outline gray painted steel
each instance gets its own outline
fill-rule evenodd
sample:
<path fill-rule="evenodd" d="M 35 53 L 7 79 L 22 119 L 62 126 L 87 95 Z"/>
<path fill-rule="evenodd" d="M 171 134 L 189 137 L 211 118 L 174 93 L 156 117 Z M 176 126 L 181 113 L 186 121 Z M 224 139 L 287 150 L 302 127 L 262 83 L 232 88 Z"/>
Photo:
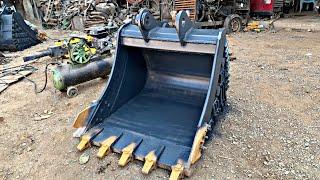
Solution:
<path fill-rule="evenodd" d="M 134 153 L 135 158 L 142 160 L 151 150 L 158 150 L 159 154 L 158 165 L 167 168 L 176 164 L 179 159 L 190 165 L 188 161 L 196 131 L 205 124 L 211 124 L 214 107 L 223 80 L 221 76 L 226 60 L 225 53 L 226 38 L 224 29 L 215 30 L 190 28 L 178 35 L 176 28 L 165 27 L 159 23 L 154 23 L 154 27 L 144 31 L 146 27 L 142 25 L 128 24 L 123 26 L 119 31 L 116 55 L 109 81 L 97 104 L 94 112 L 90 117 L 87 127 L 88 134 L 98 128 L 103 130 L 93 139 L 93 143 L 98 146 L 104 140 L 113 135 L 122 135 L 111 148 L 118 153 L 132 142 L 140 143 Z M 127 39 L 131 39 L 130 44 Z M 201 49 L 206 46 L 209 48 Z"/>

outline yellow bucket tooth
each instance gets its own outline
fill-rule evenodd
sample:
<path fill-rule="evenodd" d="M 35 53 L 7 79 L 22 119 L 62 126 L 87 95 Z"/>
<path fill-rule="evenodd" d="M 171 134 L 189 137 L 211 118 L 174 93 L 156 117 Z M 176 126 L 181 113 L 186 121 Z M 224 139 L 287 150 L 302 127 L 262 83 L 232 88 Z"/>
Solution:
<path fill-rule="evenodd" d="M 78 150 L 81 151 L 82 151 L 90 146 L 90 141 L 100 133 L 103 129 L 104 128 L 98 128 L 94 130 L 89 133 L 86 134 L 81 137 L 81 140 L 77 147 Z"/>
<path fill-rule="evenodd" d="M 83 151 L 85 149 L 90 146 L 90 137 L 87 135 L 83 135 L 85 136 L 82 136 L 81 140 L 77 147 L 77 148 L 79 151 Z"/>
<path fill-rule="evenodd" d="M 177 165 L 170 167 L 172 168 L 172 172 L 171 172 L 169 180 L 178 180 L 182 175 L 182 171 L 183 173 L 184 168 L 183 164 L 179 163 L 175 164 Z"/>
<path fill-rule="evenodd" d="M 112 136 L 108 138 L 101 143 L 101 147 L 100 147 L 98 152 L 97 155 L 98 158 L 102 158 L 108 154 L 110 152 L 111 146 L 118 138 L 117 136 Z"/>
<path fill-rule="evenodd" d="M 130 144 L 122 150 L 122 154 L 119 161 L 119 165 L 121 166 L 125 166 L 130 160 L 132 156 L 132 154 L 137 145 L 136 143 L 132 143 Z"/>
<path fill-rule="evenodd" d="M 145 174 L 149 174 L 150 170 L 156 165 L 157 157 L 155 153 L 155 151 L 152 151 L 148 153 L 145 158 L 145 162 L 143 167 L 142 169 L 142 173 Z"/>

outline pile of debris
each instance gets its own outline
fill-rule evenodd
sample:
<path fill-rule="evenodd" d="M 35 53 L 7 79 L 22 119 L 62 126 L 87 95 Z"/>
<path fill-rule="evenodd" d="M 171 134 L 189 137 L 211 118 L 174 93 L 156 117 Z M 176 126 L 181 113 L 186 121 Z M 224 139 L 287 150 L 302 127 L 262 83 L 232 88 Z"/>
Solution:
<path fill-rule="evenodd" d="M 0 93 L 3 91 L 12 84 L 24 78 L 25 78 L 28 80 L 27 76 L 31 74 L 37 70 L 36 68 L 32 66 L 27 64 L 22 64 L 24 65 L 15 66 L 11 66 L 0 68 Z"/>
<path fill-rule="evenodd" d="M 245 31 L 251 31 L 259 33 L 260 32 L 266 31 L 275 32 L 275 29 L 274 24 L 275 20 L 271 20 L 265 21 L 262 20 L 258 21 L 253 21 L 249 22 L 247 26 L 244 30 Z"/>
<path fill-rule="evenodd" d="M 129 18 L 129 14 L 125 8 L 121 10 L 119 6 L 116 1 L 102 0 L 84 0 L 86 1 L 78 0 L 64 0 L 66 1 L 58 0 L 40 0 L 40 2 L 38 5 L 40 12 L 43 17 L 43 25 L 48 28 L 56 27 L 60 29 L 71 29 L 83 31 L 86 28 L 91 27 L 97 25 L 106 25 L 109 27 L 118 27 L 124 23 L 123 21 Z"/>

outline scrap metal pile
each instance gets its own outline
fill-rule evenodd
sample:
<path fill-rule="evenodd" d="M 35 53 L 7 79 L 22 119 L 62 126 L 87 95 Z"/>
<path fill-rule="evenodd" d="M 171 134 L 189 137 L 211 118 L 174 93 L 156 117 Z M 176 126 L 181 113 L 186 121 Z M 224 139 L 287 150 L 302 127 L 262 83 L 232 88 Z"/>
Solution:
<path fill-rule="evenodd" d="M 123 24 L 129 22 L 138 13 L 139 9 L 146 8 L 150 10 L 155 19 L 169 22 L 169 24 L 174 22 L 175 15 L 181 10 L 185 10 L 191 20 L 195 21 L 197 25 L 205 28 L 210 27 L 220 27 L 224 26 L 227 30 L 227 33 L 236 32 L 242 30 L 242 26 L 246 24 L 249 16 L 249 4 L 247 0 L 239 0 L 235 1 L 231 0 L 224 0 L 220 1 L 214 0 L 83 0 L 39 0 L 36 4 L 38 13 L 41 18 L 42 25 L 47 28 L 69 29 L 82 31 L 89 27 L 105 25 L 109 27 L 118 28 Z"/>
<path fill-rule="evenodd" d="M 41 13 L 43 17 L 43 25 L 49 28 L 56 27 L 63 29 L 73 29 L 82 30 L 89 27 L 96 25 L 106 25 L 110 27 L 119 27 L 127 17 L 126 9 L 121 11 L 119 5 L 115 1 L 101 0 L 90 0 L 86 1 L 78 0 L 64 0 L 66 1 L 58 0 L 40 0 L 39 8 Z"/>

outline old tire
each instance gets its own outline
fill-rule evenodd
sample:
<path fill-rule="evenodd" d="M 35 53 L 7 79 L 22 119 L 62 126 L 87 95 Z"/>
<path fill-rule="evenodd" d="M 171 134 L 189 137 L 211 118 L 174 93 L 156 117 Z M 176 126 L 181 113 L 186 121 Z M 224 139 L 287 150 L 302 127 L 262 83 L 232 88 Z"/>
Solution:
<path fill-rule="evenodd" d="M 242 29 L 242 19 L 239 15 L 235 14 L 232 14 L 227 16 L 224 22 L 224 28 L 226 29 L 226 33 L 228 34 L 236 32 L 240 32 Z"/>

